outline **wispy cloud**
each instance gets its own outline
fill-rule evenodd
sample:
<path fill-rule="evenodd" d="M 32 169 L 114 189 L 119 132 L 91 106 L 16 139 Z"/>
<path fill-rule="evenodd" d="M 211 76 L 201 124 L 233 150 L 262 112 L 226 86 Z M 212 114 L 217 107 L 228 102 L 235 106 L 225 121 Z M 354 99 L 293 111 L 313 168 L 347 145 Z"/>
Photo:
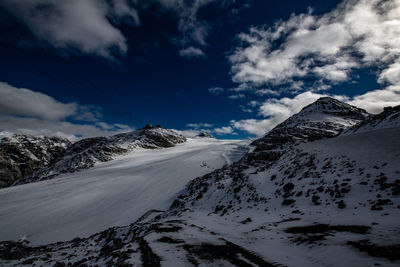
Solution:
<path fill-rule="evenodd" d="M 187 126 L 186 127 L 197 129 L 202 128 L 209 128 L 213 127 L 213 124 L 207 123 L 189 123 L 185 125 Z"/>
<path fill-rule="evenodd" d="M 180 57 L 194 58 L 195 57 L 204 57 L 205 55 L 205 54 L 201 49 L 191 46 L 180 50 L 179 49 L 179 53 Z"/>
<path fill-rule="evenodd" d="M 244 94 L 233 94 L 235 95 L 231 95 L 227 98 L 235 100 L 235 99 L 239 99 L 244 98 L 247 96 Z"/>
<path fill-rule="evenodd" d="M 209 92 L 215 95 L 218 95 L 225 91 L 224 88 L 220 87 L 212 87 L 208 89 Z"/>

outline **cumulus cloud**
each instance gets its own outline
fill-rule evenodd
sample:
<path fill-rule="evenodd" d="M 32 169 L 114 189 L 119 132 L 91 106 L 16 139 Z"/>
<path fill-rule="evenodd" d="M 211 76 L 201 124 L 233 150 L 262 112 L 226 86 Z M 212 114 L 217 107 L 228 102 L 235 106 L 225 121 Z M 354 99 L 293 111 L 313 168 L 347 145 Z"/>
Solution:
<path fill-rule="evenodd" d="M 113 51 L 121 54 L 125 54 L 128 48 L 126 39 L 120 30 L 111 23 L 110 20 L 121 22 L 125 21 L 135 25 L 139 25 L 139 18 L 135 9 L 125 0 L 100 1 L 94 0 L 88 0 L 84 1 L 78 0 L 61 1 L 51 0 L 3 0 L 0 5 L 7 9 L 10 13 L 14 15 L 40 39 L 45 41 L 59 49 L 74 49 L 83 53 L 92 54 L 104 57 L 113 57 Z"/>
<path fill-rule="evenodd" d="M 78 107 L 75 103 L 64 104 L 59 102 L 53 98 L 40 92 L 35 92 L 31 90 L 22 88 L 16 88 L 6 83 L 0 82 L 0 114 L 35 117 L 40 119 L 51 120 L 59 120 L 75 114 Z"/>
<path fill-rule="evenodd" d="M 247 119 L 245 120 L 241 120 L 237 121 L 233 120 L 231 122 L 232 126 L 236 129 L 244 131 L 250 134 L 256 135 L 257 136 L 261 136 L 271 129 L 271 125 L 269 121 L 267 120 Z"/>
<path fill-rule="evenodd" d="M 109 124 L 101 121 L 101 113 L 99 108 L 94 106 L 86 106 L 75 103 L 63 103 L 45 94 L 28 89 L 22 88 L 17 88 L 6 83 L 0 82 L 0 131 L 3 132 L 39 135 L 60 136 L 74 140 L 78 137 L 87 137 L 108 135 L 133 130 L 130 126 L 122 124 Z"/>
<path fill-rule="evenodd" d="M 225 127 L 215 128 L 214 131 L 217 135 L 221 135 L 232 134 L 234 131 L 232 127 L 228 126 L 223 126 Z"/>
<path fill-rule="evenodd" d="M 179 53 L 180 57 L 185 57 L 190 58 L 197 57 L 201 57 L 205 56 L 205 54 L 201 49 L 191 46 L 180 50 L 179 49 Z"/>
<path fill-rule="evenodd" d="M 317 16 L 310 13 L 291 16 L 288 20 L 277 22 L 274 26 L 251 27 L 249 32 L 239 34 L 238 39 L 242 42 L 228 58 L 232 66 L 233 81 L 247 86 L 251 84 L 255 87 L 267 85 L 272 86 L 286 86 L 293 89 L 297 92 L 306 90 L 305 86 L 297 87 L 296 82 L 312 78 L 319 83 L 313 90 L 329 89 L 331 85 L 351 80 L 351 72 L 355 69 L 374 66 L 378 68 L 378 81 L 383 84 L 398 85 L 400 74 L 400 0 L 383 1 L 379 0 L 346 0 L 334 10 L 321 16 Z M 400 100 L 399 95 L 396 100 Z"/>

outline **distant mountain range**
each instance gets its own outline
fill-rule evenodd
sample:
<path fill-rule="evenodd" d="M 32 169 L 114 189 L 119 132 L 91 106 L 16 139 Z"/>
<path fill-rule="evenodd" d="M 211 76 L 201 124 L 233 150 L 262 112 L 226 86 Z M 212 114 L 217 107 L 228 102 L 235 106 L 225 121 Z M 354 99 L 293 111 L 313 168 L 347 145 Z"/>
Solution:
<path fill-rule="evenodd" d="M 49 179 L 63 173 L 72 172 L 93 167 L 96 162 L 104 162 L 112 160 L 115 156 L 127 153 L 139 148 L 148 149 L 155 149 L 172 147 L 176 144 L 185 142 L 186 138 L 175 131 L 149 125 L 142 129 L 127 133 L 123 133 L 108 137 L 99 137 L 83 139 L 73 144 L 67 140 L 55 137 L 36 137 L 20 135 L 16 135 L 10 138 L 6 137 L 0 141 L 0 187 L 4 187 L 12 185 L 42 180 Z"/>
<path fill-rule="evenodd" d="M 202 265 L 241 266 L 397 266 L 400 262 L 400 240 L 399 231 L 400 211 L 400 107 L 386 108 L 381 114 L 372 115 L 363 110 L 331 98 L 324 97 L 309 105 L 252 143 L 249 152 L 237 162 L 192 180 L 176 198 L 167 211 L 149 211 L 137 221 L 128 226 L 111 228 L 87 238 L 78 238 L 71 241 L 35 247 L 23 242 L 8 241 L 0 243 L 0 257 L 5 265 L 33 264 L 62 266 L 66 265 L 135 266 L 197 266 Z M 91 167 L 94 160 L 110 159 L 113 154 L 124 153 L 134 147 L 151 148 L 168 147 L 186 140 L 182 137 L 162 128 L 117 137 L 83 140 L 73 145 L 67 145 L 65 154 L 56 161 L 50 163 L 31 177 L 49 177 L 65 171 L 75 171 L 74 166 Z"/>

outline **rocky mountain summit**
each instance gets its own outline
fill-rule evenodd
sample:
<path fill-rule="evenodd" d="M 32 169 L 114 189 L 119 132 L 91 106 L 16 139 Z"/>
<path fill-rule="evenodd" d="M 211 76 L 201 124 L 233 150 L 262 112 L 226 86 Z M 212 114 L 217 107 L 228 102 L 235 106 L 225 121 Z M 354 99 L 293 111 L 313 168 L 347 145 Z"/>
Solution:
<path fill-rule="evenodd" d="M 254 147 L 253 152 L 248 154 L 244 160 L 249 161 L 274 161 L 276 160 L 292 146 L 297 144 L 320 139 L 333 137 L 372 116 L 364 110 L 341 102 L 333 98 L 328 97 L 324 97 L 305 107 L 299 112 L 278 125 L 270 131 L 264 136 L 254 141 L 251 145 Z"/>
<path fill-rule="evenodd" d="M 77 238 L 71 241 L 36 247 L 32 247 L 26 242 L 9 241 L 0 243 L 0 258 L 6 266 L 25 264 L 52 265 L 156 266 L 198 265 L 245 266 L 398 266 L 400 262 L 400 242 L 398 222 L 400 218 L 400 167 L 398 163 L 400 156 L 400 107 L 389 108 L 377 115 L 370 115 L 362 110 L 330 98 L 321 98 L 252 143 L 253 149 L 239 161 L 192 180 L 177 197 L 169 209 L 165 211 L 151 210 L 129 226 L 111 228 L 88 238 Z"/>
<path fill-rule="evenodd" d="M 205 138 L 215 138 L 213 135 L 208 132 L 201 132 L 201 133 L 196 136 L 196 137 Z"/>
<path fill-rule="evenodd" d="M 312 141 L 324 138 L 334 137 L 343 131 L 363 121 L 370 116 L 365 110 L 343 103 L 333 98 L 328 97 L 324 97 L 305 107 L 299 112 L 278 125 L 269 132 L 263 137 L 254 141 L 252 145 L 256 147 L 255 151 L 269 150 L 287 143 L 292 143 L 304 141 Z"/>
<path fill-rule="evenodd" d="M 14 135 L 10 137 L 5 137 L 0 140 L 0 188 L 12 185 L 15 181 L 33 173 L 33 172 L 42 167 L 53 163 L 65 154 L 66 150 L 72 143 L 66 139 L 55 137 L 37 137 L 22 135 Z"/>

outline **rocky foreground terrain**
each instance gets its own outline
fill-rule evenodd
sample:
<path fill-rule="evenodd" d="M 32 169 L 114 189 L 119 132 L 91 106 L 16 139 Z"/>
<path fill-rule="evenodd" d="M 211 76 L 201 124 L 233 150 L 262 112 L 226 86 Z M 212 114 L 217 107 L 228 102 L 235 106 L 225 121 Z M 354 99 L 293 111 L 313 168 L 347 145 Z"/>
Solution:
<path fill-rule="evenodd" d="M 0 257 L 2 265 L 11 266 L 24 264 L 49 266 L 210 266 L 398 266 L 400 262 L 400 138 L 400 107 L 388 108 L 378 115 L 371 115 L 362 110 L 330 98 L 321 98 L 273 129 L 263 137 L 253 142 L 248 153 L 238 161 L 193 180 L 179 194 L 169 209 L 164 211 L 150 210 L 130 226 L 114 227 L 86 238 L 77 238 L 70 241 L 40 246 L 31 246 L 25 240 L 0 242 Z"/>

